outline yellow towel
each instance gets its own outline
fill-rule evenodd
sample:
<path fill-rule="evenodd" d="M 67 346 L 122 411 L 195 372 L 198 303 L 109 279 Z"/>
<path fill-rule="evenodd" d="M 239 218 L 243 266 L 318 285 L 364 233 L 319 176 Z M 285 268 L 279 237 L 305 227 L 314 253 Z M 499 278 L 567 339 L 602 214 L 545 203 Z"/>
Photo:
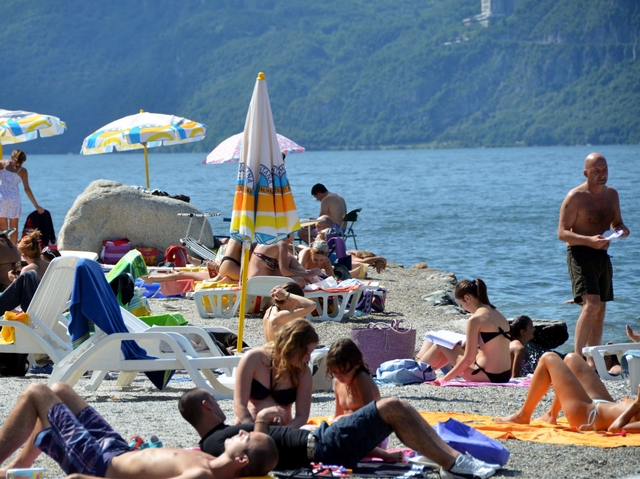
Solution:
<path fill-rule="evenodd" d="M 493 439 L 512 439 L 553 444 L 566 444 L 604 448 L 609 448 L 627 446 L 640 446 L 640 434 L 629 434 L 625 437 L 619 436 L 606 436 L 604 432 L 589 431 L 585 432 L 579 432 L 569 426 L 566 418 L 560 418 L 557 425 L 551 425 L 541 421 L 534 421 L 528 425 L 524 425 L 509 423 L 499 423 L 493 422 L 493 417 L 451 412 L 420 412 L 421 416 L 431 425 L 435 427 L 437 422 L 445 422 L 449 417 L 465 423 Z M 328 417 L 315 417 L 309 419 L 309 423 L 318 425 Z"/>
<path fill-rule="evenodd" d="M 0 336 L 1 334 L 0 344 L 13 344 L 15 341 L 15 328 L 13 327 L 5 326 L 1 328 Z M 4 315 L 4 320 L 11 321 L 19 321 L 27 325 L 29 324 L 29 317 L 27 313 L 19 313 L 17 314 L 12 311 L 7 311 Z"/>

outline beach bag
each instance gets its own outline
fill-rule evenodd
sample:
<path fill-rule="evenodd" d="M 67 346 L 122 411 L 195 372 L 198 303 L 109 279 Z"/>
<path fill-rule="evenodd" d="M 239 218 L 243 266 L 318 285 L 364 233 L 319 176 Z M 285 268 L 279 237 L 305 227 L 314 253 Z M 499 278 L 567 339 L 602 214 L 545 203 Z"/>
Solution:
<path fill-rule="evenodd" d="M 369 366 L 370 372 L 374 373 L 381 364 L 387 361 L 395 359 L 400 359 L 413 358 L 415 351 L 416 331 L 412 326 L 409 320 L 402 318 L 403 319 L 393 320 L 391 324 L 381 323 L 370 323 L 364 328 L 353 328 L 350 332 L 350 337 L 356 344 L 363 353 L 365 363 Z"/>
<path fill-rule="evenodd" d="M 181 246 L 175 245 L 171 245 L 166 249 L 164 256 L 164 261 L 173 263 L 177 267 L 185 267 L 188 261 L 187 258 L 187 253 L 185 248 Z"/>
<path fill-rule="evenodd" d="M 334 274 L 335 276 L 338 280 L 343 281 L 352 278 L 349 271 L 347 267 L 342 264 L 333 264 Z"/>
<path fill-rule="evenodd" d="M 103 240 L 103 246 L 100 258 L 104 264 L 115 264 L 130 251 L 131 247 L 130 248 L 131 242 L 126 238 L 119 238 L 121 239 L 107 240 Z"/>
<path fill-rule="evenodd" d="M 400 384 L 411 384 L 428 382 L 436 379 L 436 375 L 431 366 L 426 363 L 416 361 L 412 359 L 397 359 L 382 363 L 376 372 L 377 379 L 389 381 Z"/>
<path fill-rule="evenodd" d="M 387 292 L 386 288 L 380 287 L 374 291 L 371 304 L 371 311 L 380 313 L 385 311 L 386 296 Z"/>
<path fill-rule="evenodd" d="M 506 464 L 509 458 L 510 453 L 502 444 L 467 425 L 451 418 L 445 422 L 441 422 L 437 423 L 436 430 L 437 434 L 452 448 L 463 454 L 468 453 L 474 457 L 485 462 L 502 466 Z"/>
<path fill-rule="evenodd" d="M 140 252 L 143 258 L 146 265 L 149 266 L 155 266 L 159 263 L 163 261 L 164 257 L 164 254 L 156 248 L 152 247 L 136 247 L 135 249 Z"/>
<path fill-rule="evenodd" d="M 360 311 L 365 314 L 369 314 L 372 310 L 372 306 L 374 291 L 370 289 L 364 289 L 362 293 L 357 305 L 356 304 L 356 309 Z"/>

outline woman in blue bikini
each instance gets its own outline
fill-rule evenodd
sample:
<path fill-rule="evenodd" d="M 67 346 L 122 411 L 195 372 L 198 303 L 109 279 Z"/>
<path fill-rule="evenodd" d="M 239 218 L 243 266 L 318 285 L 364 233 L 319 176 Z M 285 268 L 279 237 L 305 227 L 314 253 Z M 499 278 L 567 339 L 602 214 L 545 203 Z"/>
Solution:
<path fill-rule="evenodd" d="M 426 363 L 436 370 L 451 364 L 452 368 L 441 380 L 446 381 L 460 376 L 467 381 L 481 382 L 506 383 L 511 379 L 511 361 L 509 347 L 511 338 L 509 323 L 499 311 L 489 302 L 486 285 L 481 279 L 477 278 L 473 280 L 462 280 L 456 286 L 454 294 L 456 300 L 464 309 L 472 314 L 466 324 L 466 337 L 464 348 L 458 344 L 452 350 L 425 340 L 416 358 L 420 361 Z"/>
<path fill-rule="evenodd" d="M 539 419 L 555 425 L 558 414 L 562 408 L 571 427 L 580 431 L 605 430 L 611 433 L 618 433 L 624 429 L 628 433 L 640 433 L 640 385 L 635 401 L 632 399 L 615 402 L 600 379 L 581 357 L 574 353 L 568 354 L 563 361 L 557 354 L 550 352 L 542 356 L 534 373 L 525 402 L 519 411 L 512 415 L 495 419 L 496 422 L 510 422 L 528 425 L 536 407 L 552 385 L 556 395 L 550 409 Z"/>
<path fill-rule="evenodd" d="M 285 425 L 292 428 L 299 428 L 307 423 L 310 412 L 312 393 L 312 374 L 308 364 L 319 340 L 316 331 L 307 319 L 298 319 L 285 324 L 276 335 L 273 347 L 266 346 L 250 350 L 241 359 L 237 370 L 234 397 L 234 409 L 237 424 L 254 422 L 259 411 L 271 407 L 279 407 L 284 419 L 277 425 Z M 293 403 L 295 403 L 295 417 L 291 416 Z"/>

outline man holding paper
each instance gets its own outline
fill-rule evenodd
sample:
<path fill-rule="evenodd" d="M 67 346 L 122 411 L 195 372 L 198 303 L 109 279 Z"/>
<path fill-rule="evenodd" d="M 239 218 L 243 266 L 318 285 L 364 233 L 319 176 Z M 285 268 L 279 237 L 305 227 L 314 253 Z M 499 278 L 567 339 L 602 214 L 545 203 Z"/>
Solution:
<path fill-rule="evenodd" d="M 595 152 L 587 156 L 584 163 L 585 182 L 569 192 L 562 203 L 559 220 L 558 238 L 567 243 L 567 263 L 572 285 L 574 301 L 582 306 L 576 327 L 574 342 L 574 351 L 581 355 L 583 347 L 601 344 L 606 302 L 613 300 L 612 267 L 607 250 L 612 239 L 616 237 L 625 237 L 629 235 L 629 231 L 622 221 L 618 194 L 616 190 L 606 185 L 608 178 L 608 169 L 607 162 L 603 155 Z"/>

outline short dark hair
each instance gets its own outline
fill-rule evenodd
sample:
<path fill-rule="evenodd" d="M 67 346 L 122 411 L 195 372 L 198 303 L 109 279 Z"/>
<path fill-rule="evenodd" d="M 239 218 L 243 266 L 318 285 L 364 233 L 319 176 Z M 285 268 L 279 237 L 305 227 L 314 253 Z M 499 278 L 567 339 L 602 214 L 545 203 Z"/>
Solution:
<path fill-rule="evenodd" d="M 273 439 L 269 436 L 265 434 L 265 447 L 252 447 L 250 444 L 244 451 L 250 461 L 240 472 L 240 477 L 258 477 L 266 475 L 276 467 L 279 459 L 279 452 Z M 256 435 L 256 432 L 251 433 Z"/>
<path fill-rule="evenodd" d="M 529 325 L 533 323 L 531 318 L 523 315 L 524 316 L 519 316 L 514 319 L 511 323 L 510 327 L 510 331 L 513 339 L 518 339 L 524 330 L 526 330 Z"/>
<path fill-rule="evenodd" d="M 319 193 L 324 193 L 328 192 L 327 188 L 322 184 L 318 183 L 313 186 L 311 191 L 311 195 L 314 196 Z"/>
<path fill-rule="evenodd" d="M 195 388 L 184 393 L 180 398 L 178 407 L 181 416 L 195 428 L 202 415 L 201 412 L 201 405 L 203 400 L 209 400 L 211 395 L 208 391 L 202 388 Z"/>
<path fill-rule="evenodd" d="M 370 374 L 369 368 L 365 362 L 362 352 L 356 344 L 350 338 L 346 338 L 337 341 L 332 344 L 326 357 L 326 377 L 329 378 L 332 376 L 331 371 L 335 369 L 342 373 L 346 373 L 355 368 L 358 371 L 362 371 Z"/>

